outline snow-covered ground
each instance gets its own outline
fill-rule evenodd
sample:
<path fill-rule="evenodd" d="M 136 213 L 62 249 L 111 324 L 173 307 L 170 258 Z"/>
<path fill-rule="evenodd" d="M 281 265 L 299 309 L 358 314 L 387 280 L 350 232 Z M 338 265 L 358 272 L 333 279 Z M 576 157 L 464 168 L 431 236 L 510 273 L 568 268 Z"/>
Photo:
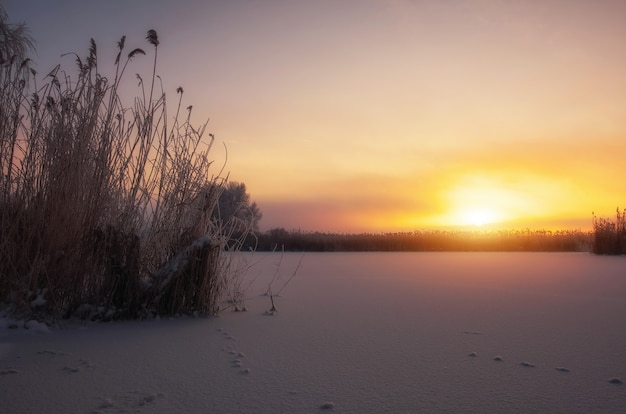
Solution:
<path fill-rule="evenodd" d="M 255 281 L 246 291 L 248 312 L 225 311 L 220 317 L 105 323 L 49 329 L 32 322 L 31 329 L 9 329 L 7 319 L 0 321 L 0 413 L 439 413 L 626 413 L 626 379 L 626 257 L 599 257 L 582 253 L 369 253 L 285 254 L 272 289 L 276 292 L 287 281 L 302 257 L 302 266 L 274 303 L 280 311 L 272 316 L 263 313 L 271 307 L 269 296 L 262 296 L 275 274 L 280 253 L 255 255 L 253 260 L 263 259 L 246 274 Z"/>

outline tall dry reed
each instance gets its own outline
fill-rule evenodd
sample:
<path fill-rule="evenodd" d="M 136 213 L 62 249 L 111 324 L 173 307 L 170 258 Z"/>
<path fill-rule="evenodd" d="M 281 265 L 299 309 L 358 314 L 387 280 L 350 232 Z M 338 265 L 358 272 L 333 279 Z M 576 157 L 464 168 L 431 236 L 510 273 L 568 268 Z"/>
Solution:
<path fill-rule="evenodd" d="M 593 253 L 598 254 L 617 255 L 626 254 L 626 212 L 617 208 L 615 220 L 597 217 L 594 213 L 593 218 L 593 242 L 592 249 Z"/>
<path fill-rule="evenodd" d="M 126 53 L 124 36 L 118 43 L 113 77 L 106 77 L 99 69 L 96 43 L 92 39 L 86 58 L 75 54 L 76 74 L 72 76 L 58 66 L 45 76 L 40 86 L 24 55 L 31 43 L 26 35 L 16 41 L 21 47 L 3 47 L 0 71 L 0 264 L 0 299 L 30 317 L 41 315 L 67 316 L 78 313 L 128 317 L 136 317 L 156 312 L 173 314 L 192 311 L 214 313 L 229 282 L 222 254 L 228 241 L 219 222 L 210 219 L 224 181 L 214 169 L 209 156 L 214 139 L 211 133 L 205 140 L 207 123 L 194 127 L 190 121 L 192 108 L 182 109 L 183 88 L 178 88 L 175 114 L 168 114 L 166 95 L 157 82 L 157 54 L 159 43 L 157 33 L 151 29 L 146 38 L 152 49 L 154 63 L 147 83 L 138 75 L 140 91 L 131 106 L 123 104 L 120 88 L 129 63 L 147 53 L 138 47 Z M 11 30 L 3 14 L 2 30 Z"/>

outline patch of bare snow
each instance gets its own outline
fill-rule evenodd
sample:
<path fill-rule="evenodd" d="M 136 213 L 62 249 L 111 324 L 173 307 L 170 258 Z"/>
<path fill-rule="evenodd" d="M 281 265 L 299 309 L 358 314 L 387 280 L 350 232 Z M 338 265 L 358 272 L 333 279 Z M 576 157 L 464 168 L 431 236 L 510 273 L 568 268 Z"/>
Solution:
<path fill-rule="evenodd" d="M 31 301 L 30 304 L 32 308 L 40 307 L 45 305 L 48 302 L 45 300 L 45 296 L 47 292 L 47 289 L 41 289 L 37 294 L 36 298 Z"/>

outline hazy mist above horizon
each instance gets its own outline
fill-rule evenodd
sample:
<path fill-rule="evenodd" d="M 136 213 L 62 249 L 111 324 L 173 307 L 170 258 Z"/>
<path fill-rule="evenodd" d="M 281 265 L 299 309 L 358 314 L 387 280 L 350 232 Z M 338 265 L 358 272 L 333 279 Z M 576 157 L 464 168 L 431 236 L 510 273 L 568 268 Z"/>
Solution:
<path fill-rule="evenodd" d="M 262 229 L 278 227 L 340 232 L 391 231 L 478 225 L 519 228 L 590 229 L 592 211 L 602 216 L 613 216 L 616 207 L 626 205 L 626 113 L 626 1 L 549 0 L 545 1 L 456 0 L 438 1 L 390 0 L 148 1 L 6 0 L 2 2 L 11 23 L 26 22 L 37 44 L 36 67 L 41 78 L 59 62 L 70 75 L 75 75 L 74 58 L 63 53 L 86 55 L 91 37 L 98 45 L 99 71 L 112 72 L 118 38 L 126 34 L 128 52 L 137 46 L 151 52 L 144 38 L 150 28 L 159 34 L 158 73 L 173 104 L 178 86 L 185 88 L 184 105 L 193 105 L 193 122 L 200 125 L 210 118 L 208 129 L 218 139 L 215 147 L 216 173 L 225 161 L 224 144 L 228 151 L 226 166 L 232 180 L 244 182 L 263 213 Z M 127 96 L 139 93 L 133 73 L 150 71 L 152 55 L 135 59 L 128 68 Z"/>

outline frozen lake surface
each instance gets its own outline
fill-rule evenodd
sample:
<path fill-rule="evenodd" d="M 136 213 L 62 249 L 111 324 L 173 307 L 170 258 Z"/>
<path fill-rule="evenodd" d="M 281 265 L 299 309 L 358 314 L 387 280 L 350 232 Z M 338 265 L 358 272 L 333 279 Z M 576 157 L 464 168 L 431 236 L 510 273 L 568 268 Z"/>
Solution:
<path fill-rule="evenodd" d="M 255 254 L 251 260 L 256 264 L 246 273 L 246 312 L 226 311 L 216 318 L 104 323 L 40 333 L 0 326 L 0 413 L 318 413 L 623 413 L 626 409 L 626 384 L 616 383 L 626 379 L 626 257 L 599 257 L 584 253 L 443 253 L 285 253 L 278 268 L 280 254 Z M 289 278 L 302 258 L 301 268 L 275 300 L 279 313 L 269 316 L 263 313 L 271 307 L 269 297 L 262 295 L 276 274 L 272 291 L 277 292 Z"/>

